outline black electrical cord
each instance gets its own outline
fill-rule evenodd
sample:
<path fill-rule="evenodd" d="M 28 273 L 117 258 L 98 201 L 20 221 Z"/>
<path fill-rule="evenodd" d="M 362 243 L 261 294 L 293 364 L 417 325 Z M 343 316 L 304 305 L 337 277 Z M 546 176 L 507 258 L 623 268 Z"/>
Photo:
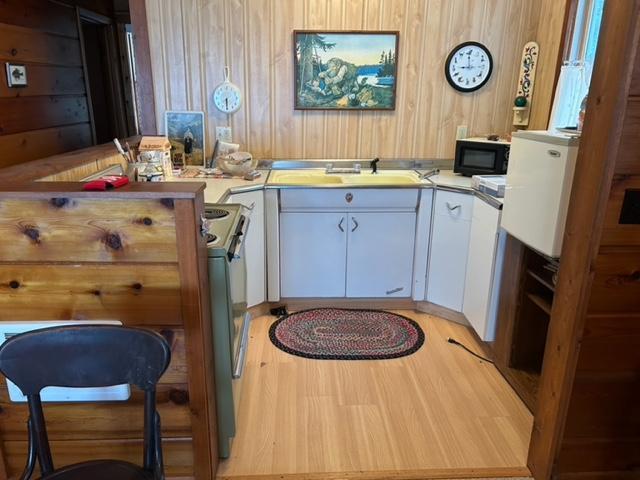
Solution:
<path fill-rule="evenodd" d="M 454 339 L 448 336 L 447 341 L 447 342 L 458 346 L 462 348 L 472 355 L 485 362 L 492 364 L 494 363 L 492 360 L 485 358 L 469 349 L 468 347 Z"/>

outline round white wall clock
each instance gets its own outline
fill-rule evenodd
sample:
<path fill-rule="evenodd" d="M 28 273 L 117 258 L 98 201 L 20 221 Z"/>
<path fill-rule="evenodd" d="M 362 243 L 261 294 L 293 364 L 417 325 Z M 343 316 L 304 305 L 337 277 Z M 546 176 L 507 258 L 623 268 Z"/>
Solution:
<path fill-rule="evenodd" d="M 228 114 L 236 112 L 240 108 L 242 100 L 242 94 L 240 88 L 234 84 L 229 79 L 229 71 L 228 67 L 225 67 L 224 75 L 225 77 L 224 81 L 219 85 L 218 85 L 214 91 L 213 96 L 215 106 L 221 111 Z"/>
<path fill-rule="evenodd" d="M 489 81 L 493 68 L 493 60 L 488 48 L 477 42 L 465 42 L 455 47 L 448 56 L 445 63 L 445 75 L 450 85 L 455 89 L 461 92 L 472 92 L 478 90 Z"/>

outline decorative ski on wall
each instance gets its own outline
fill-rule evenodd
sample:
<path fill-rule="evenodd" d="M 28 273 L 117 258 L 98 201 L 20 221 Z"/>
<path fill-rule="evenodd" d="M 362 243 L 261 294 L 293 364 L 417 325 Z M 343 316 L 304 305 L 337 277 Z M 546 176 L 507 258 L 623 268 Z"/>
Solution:
<path fill-rule="evenodd" d="M 539 52 L 539 45 L 533 41 L 528 43 L 524 46 L 520 71 L 517 94 L 514 103 L 514 118 L 513 122 L 514 126 L 526 127 L 529 123 L 531 108 L 531 102 L 532 98 Z"/>

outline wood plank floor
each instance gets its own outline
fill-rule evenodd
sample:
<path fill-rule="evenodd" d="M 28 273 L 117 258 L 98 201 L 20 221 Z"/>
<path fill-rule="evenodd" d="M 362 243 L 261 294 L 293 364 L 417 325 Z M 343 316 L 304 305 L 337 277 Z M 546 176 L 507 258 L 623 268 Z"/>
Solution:
<path fill-rule="evenodd" d="M 425 314 L 402 310 L 396 312 L 417 320 L 426 333 L 425 345 L 413 355 L 398 359 L 375 361 L 328 361 L 306 359 L 286 354 L 273 346 L 268 337 L 268 328 L 275 319 L 266 315 L 253 320 L 250 331 L 250 341 L 240 403 L 238 432 L 232 448 L 232 457 L 220 464 L 217 477 L 222 480 L 320 479 L 395 479 L 530 477 L 525 465 L 532 424 L 532 416 L 493 365 L 480 361 L 460 348 L 448 343 L 447 337 L 456 338 L 477 352 L 481 351 L 467 327 Z"/>

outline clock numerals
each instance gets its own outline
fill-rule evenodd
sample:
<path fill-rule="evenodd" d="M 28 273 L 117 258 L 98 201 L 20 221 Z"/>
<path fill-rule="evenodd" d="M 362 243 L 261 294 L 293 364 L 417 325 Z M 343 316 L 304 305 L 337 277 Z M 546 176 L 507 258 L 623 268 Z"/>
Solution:
<path fill-rule="evenodd" d="M 490 53 L 483 45 L 476 42 L 466 42 L 456 47 L 449 55 L 445 64 L 445 72 L 448 82 L 456 89 L 463 92 L 472 92 L 482 87 L 489 79 L 492 72 L 492 58 Z"/>
<path fill-rule="evenodd" d="M 232 113 L 236 111 L 240 108 L 241 100 L 241 93 L 238 87 L 226 81 L 218 86 L 214 92 L 214 102 L 216 107 L 221 111 L 225 113 Z"/>

